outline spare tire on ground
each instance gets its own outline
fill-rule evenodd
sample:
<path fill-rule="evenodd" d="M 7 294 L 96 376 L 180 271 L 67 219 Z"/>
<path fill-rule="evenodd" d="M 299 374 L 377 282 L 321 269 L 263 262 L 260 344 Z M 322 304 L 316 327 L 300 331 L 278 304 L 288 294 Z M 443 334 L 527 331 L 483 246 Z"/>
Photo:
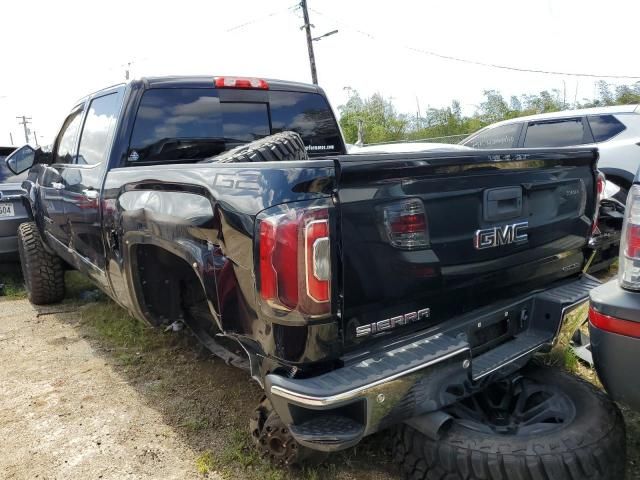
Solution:
<path fill-rule="evenodd" d="M 308 158 L 304 144 L 299 134 L 291 131 L 287 131 L 265 137 L 260 139 L 235 148 L 207 160 L 211 162 L 227 163 L 246 162 L 260 162 L 277 161 L 300 160 L 307 160 Z"/>
<path fill-rule="evenodd" d="M 450 408 L 448 412 L 453 418 L 436 441 L 407 425 L 398 428 L 393 439 L 394 460 L 399 463 L 406 479 L 418 480 L 624 480 L 626 447 L 624 421 L 618 408 L 604 393 L 581 379 L 556 369 L 537 367 L 529 367 L 523 371 L 520 379 L 513 382 L 497 383 L 485 391 Z"/>

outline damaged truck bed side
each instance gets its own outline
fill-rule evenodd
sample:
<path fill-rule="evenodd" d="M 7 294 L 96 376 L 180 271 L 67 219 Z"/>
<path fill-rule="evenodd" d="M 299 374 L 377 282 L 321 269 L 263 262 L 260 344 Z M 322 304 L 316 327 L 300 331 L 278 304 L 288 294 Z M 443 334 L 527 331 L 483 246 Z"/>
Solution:
<path fill-rule="evenodd" d="M 284 463 L 296 462 L 310 451 L 335 451 L 355 445 L 366 435 L 448 407 L 519 371 L 536 352 L 550 349 L 567 311 L 586 301 L 595 281 L 581 274 L 596 212 L 597 150 L 562 149 L 347 155 L 335 118 L 321 90 L 314 86 L 253 79 L 174 77 L 133 82 L 88 96 L 72 110 L 55 142 L 51 158 L 37 154 L 25 186 L 33 222 L 21 225 L 21 256 L 30 299 L 37 304 L 60 300 L 63 294 L 63 269 L 70 266 L 90 276 L 101 289 L 140 319 L 157 326 L 181 320 L 208 346 L 233 364 L 247 367 L 266 395 L 250 424 L 257 446 Z M 604 420 L 610 425 L 620 421 L 615 412 Z"/>

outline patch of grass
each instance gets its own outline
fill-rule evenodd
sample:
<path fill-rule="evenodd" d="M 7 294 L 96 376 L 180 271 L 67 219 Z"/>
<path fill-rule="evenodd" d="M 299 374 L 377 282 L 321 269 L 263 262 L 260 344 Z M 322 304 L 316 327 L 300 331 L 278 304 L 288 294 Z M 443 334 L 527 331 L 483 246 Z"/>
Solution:
<path fill-rule="evenodd" d="M 82 310 L 82 317 L 83 323 L 91 328 L 98 336 L 107 341 L 114 347 L 133 349 L 140 351 L 149 350 L 157 341 L 161 334 L 132 317 L 116 304 L 110 301 L 90 303 Z"/>
<path fill-rule="evenodd" d="M 564 360 L 563 365 L 566 370 L 573 373 L 577 373 L 579 360 L 573 350 L 569 347 L 565 347 L 564 354 Z"/>
<path fill-rule="evenodd" d="M 20 273 L 16 271 L 11 271 L 0 274 L 0 283 L 4 283 L 5 287 L 4 294 L 4 298 L 13 299 L 11 300 L 26 298 L 27 294 L 22 277 Z"/>
<path fill-rule="evenodd" d="M 202 454 L 196 459 L 196 467 L 199 473 L 206 474 L 214 471 L 216 466 L 215 458 L 211 451 L 207 451 Z"/>
<path fill-rule="evenodd" d="M 201 431 L 209 427 L 209 419 L 205 417 L 195 416 L 190 416 L 184 420 L 184 421 L 180 426 L 189 430 L 195 432 Z"/>
<path fill-rule="evenodd" d="M 138 353 L 133 354 L 131 353 L 123 352 L 116 355 L 119 366 L 131 366 L 141 364 L 144 358 Z"/>
<path fill-rule="evenodd" d="M 89 278 L 76 271 L 68 271 L 65 275 L 65 300 L 77 301 L 81 301 L 85 302 L 89 301 L 106 300 L 107 297 L 93 284 Z"/>
<path fill-rule="evenodd" d="M 216 471 L 227 479 L 244 478 L 250 480 L 276 480 L 301 479 L 299 475 L 292 477 L 292 472 L 273 466 L 266 460 L 260 458 L 259 453 L 251 443 L 247 430 L 237 427 L 233 427 L 226 432 L 224 446 L 220 451 L 215 453 L 207 451 L 200 455 L 196 461 L 196 466 L 199 472 L 206 473 Z M 310 477 L 306 475 L 301 478 L 312 480 L 319 478 L 315 472 Z"/>

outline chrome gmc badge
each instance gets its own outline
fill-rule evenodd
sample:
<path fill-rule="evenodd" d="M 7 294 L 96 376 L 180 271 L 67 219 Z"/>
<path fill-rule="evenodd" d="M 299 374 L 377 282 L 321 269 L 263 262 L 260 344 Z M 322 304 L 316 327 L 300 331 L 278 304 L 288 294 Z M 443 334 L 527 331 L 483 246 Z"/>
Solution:
<path fill-rule="evenodd" d="M 478 250 L 506 245 L 514 243 L 522 243 L 528 241 L 528 235 L 525 230 L 528 228 L 528 221 L 498 227 L 494 227 L 487 229 L 477 230 L 474 239 L 474 247 Z"/>

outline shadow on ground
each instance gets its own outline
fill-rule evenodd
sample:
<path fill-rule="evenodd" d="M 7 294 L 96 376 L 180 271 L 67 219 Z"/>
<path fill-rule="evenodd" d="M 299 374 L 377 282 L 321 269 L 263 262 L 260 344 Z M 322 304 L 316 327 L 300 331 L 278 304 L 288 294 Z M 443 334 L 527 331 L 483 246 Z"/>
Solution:
<path fill-rule="evenodd" d="M 43 317 L 72 326 L 82 338 L 89 340 L 95 352 L 138 392 L 147 404 L 162 415 L 165 423 L 174 429 L 189 447 L 201 454 L 197 460 L 197 468 L 205 477 L 208 472 L 217 472 L 228 478 L 265 479 L 273 480 L 284 479 L 392 479 L 400 477 L 390 463 L 390 454 L 383 445 L 383 435 L 371 436 L 356 448 L 331 456 L 327 462 L 312 468 L 288 471 L 274 468 L 258 456 L 250 443 L 248 420 L 262 395 L 260 388 L 251 380 L 246 372 L 227 365 L 200 346 L 186 330 L 178 332 L 164 332 L 148 327 L 134 319 L 112 301 L 98 292 L 77 273 L 67 273 L 67 297 L 62 304 L 40 310 Z M 20 296 L 19 289 L 12 285 L 15 296 Z M 79 310 L 81 315 L 68 315 Z"/>

